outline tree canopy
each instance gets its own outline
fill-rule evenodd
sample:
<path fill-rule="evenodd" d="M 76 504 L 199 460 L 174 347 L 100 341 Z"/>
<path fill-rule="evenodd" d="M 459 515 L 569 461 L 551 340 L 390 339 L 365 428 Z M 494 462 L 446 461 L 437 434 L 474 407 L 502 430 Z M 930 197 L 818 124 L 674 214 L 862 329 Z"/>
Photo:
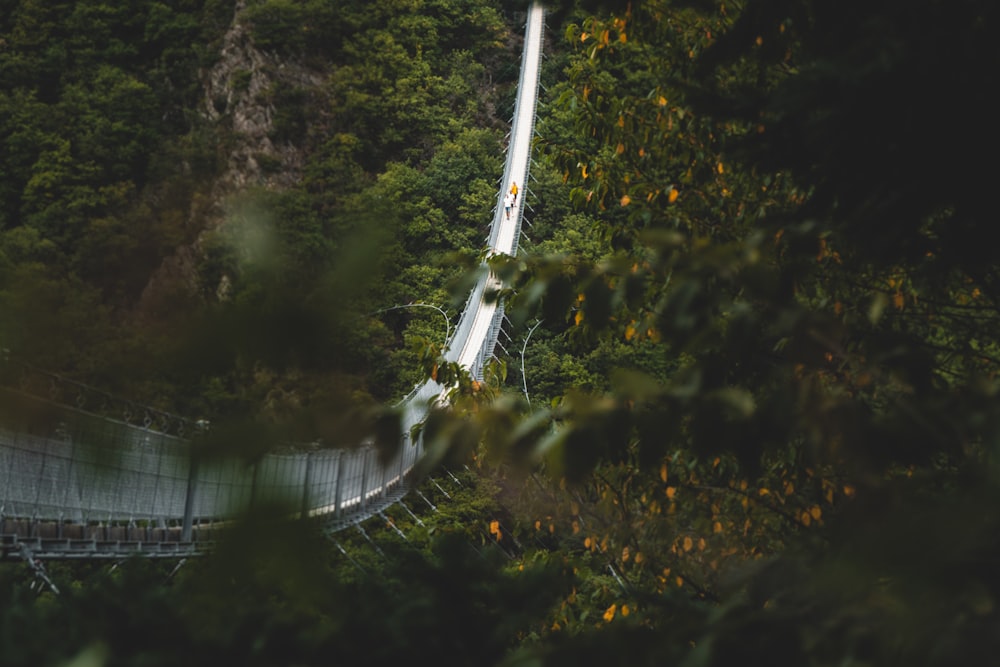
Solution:
<path fill-rule="evenodd" d="M 989 664 L 997 647 L 997 448 L 998 272 L 988 245 L 990 157 L 999 143 L 986 98 L 997 55 L 989 42 L 999 10 L 985 1 L 635 0 L 553 5 L 544 83 L 523 256 L 490 260 L 507 285 L 512 342 L 480 391 L 466 392 L 425 426 L 425 443 L 446 465 L 422 487 L 425 511 L 377 517 L 332 549 L 298 526 L 278 526 L 268 547 L 240 553 L 257 535 L 237 528 L 229 550 L 196 565 L 162 588 L 147 584 L 164 573 L 131 567 L 89 586 L 67 606 L 49 593 L 31 598 L 25 572 L 10 574 L 4 627 L 73 628 L 59 647 L 1 642 L 13 665 L 101 650 L 111 665 L 170 659 L 149 646 L 196 646 L 207 656 L 242 656 L 248 664 L 326 664 L 332 655 L 373 664 L 423 656 L 448 664 L 811 664 Z M 503 14 L 490 2 L 321 3 L 268 0 L 248 6 L 255 41 L 270 52 L 336 62 L 322 91 L 270 90 L 288 105 L 278 136 L 311 146 L 301 187 L 257 195 L 239 215 L 254 224 L 221 228 L 205 241 L 204 286 L 233 285 L 186 368 L 212 371 L 190 381 L 204 405 L 238 409 L 267 391 L 317 391 L 316 398 L 384 400 L 433 366 L 439 313 L 394 311 L 349 328 L 328 313 L 366 314 L 393 304 L 446 296 L 460 266 L 475 262 L 499 168 L 497 110 L 476 107 L 486 73 L 505 71 Z M 114 208 L 143 189 L 154 139 L 144 121 L 166 98 L 124 53 L 147 53 L 111 29 L 98 64 L 64 80 L 57 76 L 71 49 L 41 38 L 60 30 L 54 9 L 10 1 L 16 12 L 1 12 L 0 73 L 2 197 L 17 204 L 0 215 L 0 272 L 32 290 L 0 288 L 5 310 L 39 317 L 56 308 L 103 335 L 92 314 L 110 308 L 107 282 L 95 284 L 79 248 L 128 247 L 142 207 Z M 107 23 L 147 20 L 145 35 L 185 35 L 218 14 L 206 2 L 199 21 L 175 18 L 157 3 L 131 16 L 78 2 L 73 17 Z M 107 638 L 115 620 L 130 619 L 135 645 Z M 339 375 L 340 383 L 302 382 L 295 369 Z M 353 278 L 359 289 L 341 302 L 328 287 Z M 69 138 L 41 121 L 49 109 L 61 112 Z M 130 97 L 109 119 L 105 96 Z M 276 253 L 253 255 L 258 230 Z M 85 160 L 73 152 L 84 139 L 93 142 Z M 398 374 L 386 366 L 420 359 Z"/>

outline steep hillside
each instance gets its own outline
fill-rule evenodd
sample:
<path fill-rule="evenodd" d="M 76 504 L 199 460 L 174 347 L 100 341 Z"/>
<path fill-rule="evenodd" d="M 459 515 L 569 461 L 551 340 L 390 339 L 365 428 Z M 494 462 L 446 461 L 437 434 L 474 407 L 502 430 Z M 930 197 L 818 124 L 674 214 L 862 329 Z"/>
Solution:
<path fill-rule="evenodd" d="M 381 402 L 403 394 L 420 375 L 420 350 L 442 336 L 443 322 L 417 310 L 395 311 L 386 318 L 368 315 L 384 307 L 418 300 L 450 306 L 449 283 L 479 250 L 492 206 L 493 174 L 500 174 L 505 119 L 516 74 L 518 17 L 485 0 L 367 3 L 261 1 L 166 4 L 136 0 L 126 10 L 86 1 L 47 4 L 13 1 L 0 19 L 0 82 L 0 338 L 17 356 L 91 383 L 178 411 L 226 415 L 301 409 L 308 396 L 331 394 Z"/>

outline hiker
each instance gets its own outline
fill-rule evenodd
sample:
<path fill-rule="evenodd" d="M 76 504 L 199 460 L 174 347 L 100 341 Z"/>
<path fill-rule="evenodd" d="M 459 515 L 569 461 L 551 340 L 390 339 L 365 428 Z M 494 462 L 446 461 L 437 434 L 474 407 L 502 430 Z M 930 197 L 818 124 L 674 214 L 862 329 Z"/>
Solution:
<path fill-rule="evenodd" d="M 518 192 L 518 187 L 516 183 L 517 182 L 512 182 L 512 187 L 511 185 L 510 193 L 512 197 L 512 201 L 516 203 L 517 196 Z"/>
<path fill-rule="evenodd" d="M 509 193 L 505 195 L 504 202 L 506 217 L 508 220 L 510 217 L 511 209 L 513 205 L 513 196 Z"/>

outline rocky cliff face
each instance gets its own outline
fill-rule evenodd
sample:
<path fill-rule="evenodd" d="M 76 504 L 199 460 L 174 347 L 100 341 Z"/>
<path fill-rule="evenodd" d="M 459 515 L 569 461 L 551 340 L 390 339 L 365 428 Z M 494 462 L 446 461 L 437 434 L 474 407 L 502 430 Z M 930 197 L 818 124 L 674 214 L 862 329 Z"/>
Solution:
<path fill-rule="evenodd" d="M 219 58 L 213 66 L 202 73 L 204 95 L 200 114 L 217 129 L 213 136 L 219 138 L 218 152 L 224 168 L 208 190 L 209 203 L 192 207 L 190 224 L 203 231 L 193 244 L 181 247 L 154 272 L 141 298 L 139 311 L 149 313 L 178 292 L 197 293 L 197 266 L 203 256 L 202 243 L 205 234 L 225 223 L 240 224 L 231 214 L 230 201 L 248 188 L 284 189 L 299 181 L 304 162 L 304 152 L 300 146 L 273 140 L 275 111 L 273 92 L 277 83 L 303 90 L 318 90 L 325 79 L 322 74 L 299 63 L 259 51 L 253 44 L 250 27 L 243 18 L 246 3 L 241 0 L 236 3 L 233 20 L 223 39 Z M 215 290 L 217 298 L 225 298 L 228 278 L 224 276 Z"/>
<path fill-rule="evenodd" d="M 324 80 L 321 74 L 294 62 L 283 60 L 254 48 L 248 27 L 241 19 L 244 2 L 239 2 L 233 23 L 224 38 L 219 61 L 204 76 L 204 101 L 203 112 L 207 118 L 225 128 L 232 135 L 232 144 L 228 150 L 226 171 L 217 182 L 214 195 L 220 200 L 247 186 L 286 187 L 298 181 L 302 165 L 302 153 L 294 145 L 275 143 L 271 138 L 275 110 L 270 91 L 278 81 L 296 88 L 307 89 L 319 88 Z M 269 164 L 267 169 L 262 168 L 261 161 Z"/>

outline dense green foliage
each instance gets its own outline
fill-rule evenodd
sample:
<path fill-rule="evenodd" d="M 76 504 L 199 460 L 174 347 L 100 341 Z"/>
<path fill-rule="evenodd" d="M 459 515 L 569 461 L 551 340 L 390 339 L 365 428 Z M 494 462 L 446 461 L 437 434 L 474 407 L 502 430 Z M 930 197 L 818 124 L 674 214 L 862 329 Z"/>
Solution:
<path fill-rule="evenodd" d="M 491 457 L 539 462 L 552 480 L 551 491 L 530 483 L 517 499 L 556 540 L 550 548 L 588 560 L 591 573 L 621 572 L 627 590 L 604 592 L 605 621 L 622 632 L 593 630 L 577 594 L 556 613 L 540 654 L 555 665 L 600 650 L 644 664 L 670 659 L 717 666 L 740 660 L 793 664 L 974 662 L 992 654 L 998 578 L 973 563 L 995 562 L 996 433 L 996 262 L 981 250 L 988 210 L 986 173 L 941 169 L 965 161 L 969 141 L 991 154 L 998 140 L 983 111 L 981 81 L 994 62 L 987 36 L 996 12 L 980 3 L 623 2 L 568 19 L 563 33 L 573 48 L 541 128 L 541 147 L 566 184 L 568 201 L 595 223 L 590 230 L 562 211 L 557 216 L 572 223 L 537 244 L 565 254 L 507 266 L 520 322 L 543 321 L 530 342 L 525 379 L 535 381 L 548 416 L 536 412 L 516 430 L 504 408 L 483 419 Z M 677 601 L 681 591 L 715 604 L 691 608 Z"/>
<path fill-rule="evenodd" d="M 14 665 L 69 658 L 90 645 L 111 664 L 171 663 L 175 647 L 210 664 L 235 657 L 248 664 L 385 663 L 417 658 L 445 664 L 986 664 L 994 661 L 1000 592 L 997 496 L 997 265 L 988 249 L 989 171 L 970 164 L 970 147 L 989 157 L 998 145 L 985 98 L 996 57 L 989 42 L 999 11 L 984 1 L 637 1 L 566 3 L 553 12 L 524 257 L 493 264 L 509 282 L 510 356 L 493 368 L 484 391 L 468 392 L 426 426 L 427 447 L 456 470 L 466 461 L 479 475 L 461 475 L 467 493 L 425 484 L 439 512 L 391 513 L 410 541 L 371 520 L 372 543 L 348 531 L 336 552 L 293 527 L 275 526 L 263 551 L 236 551 L 261 537 L 238 530 L 218 554 L 159 587 L 165 573 L 134 564 L 79 584 L 80 592 L 30 597 L 23 569 L 4 582 L 4 648 Z M 266 94 L 284 102 L 274 137 L 309 147 L 301 187 L 255 193 L 233 206 L 232 221 L 208 234 L 199 277 L 211 315 L 158 388 L 195 387 L 200 409 L 299 417 L 304 401 L 331 409 L 303 431 L 339 426 L 344 404 L 396 396 L 433 364 L 441 314 L 420 308 L 363 315 L 408 301 L 445 302 L 449 283 L 476 258 L 492 201 L 501 131 L 482 101 L 487 72 L 511 82 L 497 9 L 475 2 L 324 3 L 268 0 L 247 7 L 254 40 L 270 53 L 333 65 L 319 90 L 273 87 Z M 23 174 L 4 195 L 19 201 L 3 220 L 0 272 L 25 279 L 32 291 L 1 286 L 4 310 L 44 303 L 98 341 L 129 291 L 94 283 L 58 239 L 97 239 L 46 214 L 42 196 L 81 196 L 52 174 L 134 175 L 113 161 L 144 158 L 139 147 L 81 171 L 57 141 L 26 163 L 16 129 L 41 120 L 6 102 L 4 170 Z M 25 627 L 70 628 L 61 640 L 30 645 L 6 640 Z M 194 127 L 154 133 L 176 153 L 198 145 Z M 142 124 L 121 119 L 125 148 L 152 140 Z M 70 85 L 56 97 L 82 109 L 98 102 Z M 140 210 L 146 180 L 133 183 L 125 215 Z M 103 61 L 95 68 L 113 90 L 130 89 Z M 52 104 L 53 84 L 17 99 Z M 84 222 L 98 209 L 93 202 L 70 211 Z M 154 86 L 134 104 L 162 104 Z M 17 58 L 50 62 L 22 45 Z M 214 27 L 207 5 L 193 24 Z M 63 584 L 80 572 L 56 572 Z"/>
<path fill-rule="evenodd" d="M 452 253 L 472 261 L 486 235 L 503 130 L 494 107 L 498 93 L 514 84 L 503 16 L 493 4 L 480 2 L 370 3 L 284 2 L 252 1 L 238 17 L 216 2 L 140 2 L 114 7 L 98 2 L 8 3 L 0 29 L 0 202 L 0 338 L 20 359 L 182 414 L 303 421 L 329 399 L 380 403 L 401 398 L 420 377 L 419 349 L 442 340 L 447 327 L 431 310 L 411 309 L 379 314 L 385 308 L 418 301 L 433 304 L 456 316 L 447 288 L 460 272 Z M 238 115 L 251 116 L 256 108 L 271 118 L 267 142 L 251 148 L 264 179 L 281 175 L 291 150 L 302 178 L 289 188 L 263 184 L 223 197 L 215 185 L 244 139 L 235 123 Z M 225 32 L 243 30 L 264 63 L 255 69 L 224 70 L 226 92 L 209 92 L 205 71 L 219 65 Z M 284 77 L 282 59 L 299 74 Z"/>
<path fill-rule="evenodd" d="M 249 665 L 385 665 L 408 657 L 456 667 L 505 654 L 566 585 L 562 567 L 537 566 L 521 572 L 505 567 L 511 557 L 486 534 L 483 518 L 497 509 L 489 491 L 469 473 L 426 485 L 422 492 L 438 509 L 416 499 L 413 517 L 396 508 L 389 518 L 408 536 L 405 540 L 376 519 L 364 524 L 364 536 L 352 529 L 335 535 L 336 547 L 313 525 L 271 521 L 264 512 L 243 518 L 212 557 L 180 563 L 138 559 L 119 564 L 49 565 L 49 575 L 60 591 L 32 590 L 30 573 L 0 564 L 0 660 L 5 665 L 65 664 L 74 658 L 88 665 L 217 665 L 221 662 Z M 511 608 L 520 608 L 525 614 L 508 614 Z"/>
<path fill-rule="evenodd" d="M 214 149 L 205 144 L 191 112 L 201 95 L 196 72 L 214 57 L 218 38 L 231 16 L 222 3 L 5 2 L 0 15 L 0 279 L 3 345 L 43 359 L 60 368 L 79 367 L 92 371 L 91 358 L 109 354 L 107 345 L 115 330 L 114 318 L 92 315 L 136 299 L 156 264 L 172 248 L 193 238 L 182 220 L 199 190 L 199 180 L 213 173 Z"/>

